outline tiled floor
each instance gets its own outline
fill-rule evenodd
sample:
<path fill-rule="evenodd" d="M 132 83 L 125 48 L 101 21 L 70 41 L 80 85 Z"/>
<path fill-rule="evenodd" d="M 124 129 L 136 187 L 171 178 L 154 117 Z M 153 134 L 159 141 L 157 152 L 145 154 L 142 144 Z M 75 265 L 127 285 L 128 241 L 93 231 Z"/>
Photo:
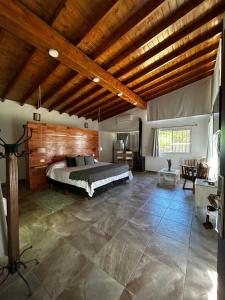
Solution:
<path fill-rule="evenodd" d="M 116 186 L 88 201 L 72 192 L 66 195 L 60 190 L 51 190 L 34 193 L 23 191 L 20 201 L 21 214 L 20 219 L 21 250 L 32 244 L 34 248 L 25 254 L 24 259 L 36 257 L 40 260 L 40 264 L 23 271 L 33 290 L 32 300 L 47 300 L 51 299 L 64 300 L 127 300 L 131 299 L 140 300 L 159 300 L 163 299 L 172 300 L 216 300 L 216 263 L 217 241 L 215 231 L 208 231 L 203 228 L 202 221 L 194 216 L 193 211 L 194 199 L 191 191 L 183 191 L 180 185 L 173 189 L 161 188 L 157 186 L 157 176 L 148 174 L 135 174 L 133 182 Z M 16 275 L 11 277 L 0 289 L 0 300 L 14 300 L 27 299 L 25 286 Z"/>

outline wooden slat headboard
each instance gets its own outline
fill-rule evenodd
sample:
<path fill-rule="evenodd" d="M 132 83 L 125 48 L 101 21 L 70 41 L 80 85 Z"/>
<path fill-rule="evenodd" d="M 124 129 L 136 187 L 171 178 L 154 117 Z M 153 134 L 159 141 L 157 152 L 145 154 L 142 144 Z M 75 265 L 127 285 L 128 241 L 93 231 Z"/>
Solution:
<path fill-rule="evenodd" d="M 29 185 L 31 190 L 35 190 L 46 185 L 47 181 L 45 174 L 46 169 L 51 163 L 65 159 L 68 156 L 85 155 L 89 156 L 93 155 L 98 159 L 98 131 L 86 129 L 74 128 L 58 125 L 41 123 L 27 122 L 28 129 L 32 129 L 32 138 L 28 142 L 28 148 L 29 152 L 28 159 L 28 169 Z M 39 153 L 37 148 L 45 148 L 47 153 Z"/>

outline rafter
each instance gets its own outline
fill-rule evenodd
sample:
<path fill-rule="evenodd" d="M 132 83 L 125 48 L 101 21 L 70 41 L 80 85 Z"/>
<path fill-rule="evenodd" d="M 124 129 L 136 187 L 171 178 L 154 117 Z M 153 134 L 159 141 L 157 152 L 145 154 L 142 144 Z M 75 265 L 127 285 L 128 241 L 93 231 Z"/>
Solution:
<path fill-rule="evenodd" d="M 26 60 L 23 66 L 15 75 L 6 87 L 1 97 L 4 98 L 8 97 L 7 96 L 16 85 L 18 81 L 21 76 L 25 71 L 28 65 L 32 62 L 33 58 L 37 55 L 38 51 L 38 50 L 34 48 Z M 53 14 L 49 20 L 48 25 L 49 23 L 52 27 L 53 26 L 59 15 L 67 0 L 61 0 L 58 5 Z M 25 102 L 21 104 L 25 104 L 27 102 Z"/>
<path fill-rule="evenodd" d="M 208 58 L 207 58 L 189 66 L 187 66 L 183 69 L 174 73 L 168 76 L 167 76 L 161 80 L 158 81 L 158 80 L 154 83 L 150 85 L 143 90 L 142 90 L 140 95 L 143 97 L 144 97 L 146 92 L 148 93 L 148 91 L 158 87 L 163 84 L 165 83 L 168 84 L 168 82 L 174 79 L 176 79 L 190 71 L 193 71 L 193 69 L 198 68 L 204 66 L 209 63 L 215 63 L 216 56 L 214 53 L 213 55 Z"/>
<path fill-rule="evenodd" d="M 91 22 L 89 22 L 89 25 L 79 38 L 77 38 L 75 44 L 78 45 L 81 41 L 88 33 L 92 28 L 94 26 L 100 21 L 103 16 L 107 13 L 109 9 L 113 7 L 114 5 L 118 0 L 111 0 L 108 4 L 106 8 L 102 12 L 98 14 L 97 18 Z M 45 79 L 38 83 L 37 84 L 35 88 L 29 92 L 23 97 L 23 101 L 21 103 L 22 105 L 25 104 L 37 89 L 38 86 L 43 84 L 52 74 L 55 71 L 53 70 L 47 75 Z M 74 79 L 74 78 L 77 74 L 77 73 L 72 76 L 66 79 L 59 85 L 57 90 L 59 90 L 61 89 L 67 84 Z M 55 89 L 53 92 L 53 90 L 46 95 L 45 96 L 42 102 L 42 106 L 43 105 L 56 93 Z M 60 6 L 57 11 L 59 14 L 60 10 Z M 55 19 L 56 21 L 57 14 L 55 14 Z M 60 67 L 60 63 L 58 63 L 58 67 Z M 64 2 L 68 0 L 65 0 L 61 2 Z"/>
<path fill-rule="evenodd" d="M 167 68 L 153 75 L 144 81 L 132 87 L 132 88 L 135 92 L 139 92 L 143 90 L 147 85 L 148 84 L 157 79 L 160 80 L 160 76 L 161 77 L 185 65 L 186 64 L 190 63 L 197 59 L 206 55 L 212 53 L 216 54 L 218 47 L 219 40 L 216 42 L 200 51 L 196 52 L 196 53 L 181 60 Z M 95 97 L 94 101 L 89 101 L 92 102 L 86 106 L 88 107 L 84 107 L 79 110 L 75 111 L 78 116 L 86 116 L 91 113 L 89 112 L 95 109 L 101 105 L 105 102 L 109 105 L 112 100 L 110 95 L 109 94 L 107 98 L 106 95 L 102 98 Z M 108 99 L 111 101 L 107 101 Z M 117 99 L 117 97 L 114 98 Z"/>
<path fill-rule="evenodd" d="M 101 122 L 105 120 L 106 119 L 116 116 L 129 110 L 133 108 L 131 107 L 126 107 L 124 108 L 119 109 L 121 110 L 116 110 L 116 109 L 111 111 L 111 112 L 101 117 Z M 95 120 L 96 120 L 96 118 L 92 119 Z"/>
<path fill-rule="evenodd" d="M 195 82 L 209 76 L 213 74 L 214 70 L 215 69 L 212 69 L 206 72 L 201 74 L 197 74 L 197 75 L 193 77 L 178 83 L 176 85 L 172 86 L 169 87 L 165 89 L 160 91 L 160 92 L 153 94 L 152 95 L 148 97 L 147 101 L 152 100 L 161 96 L 169 93 L 187 85 Z"/>
<path fill-rule="evenodd" d="M 193 68 L 192 70 L 184 73 L 180 76 L 176 78 L 171 79 L 171 81 L 169 78 L 168 82 L 157 85 L 159 86 L 152 89 L 150 88 L 148 92 L 149 93 L 144 96 L 145 101 L 148 101 L 148 98 L 151 97 L 152 94 L 158 93 L 158 89 L 159 90 L 161 91 L 186 80 L 186 79 L 191 78 L 200 74 L 203 73 L 207 72 L 214 69 L 213 68 L 215 63 L 215 61 L 212 62 L 207 64 L 203 66 L 197 68 Z"/>
<path fill-rule="evenodd" d="M 106 65 L 104 67 L 108 69 L 112 68 L 114 66 L 121 61 L 126 58 L 132 53 L 144 45 L 148 42 L 154 37 L 177 21 L 185 15 L 195 8 L 205 0 L 198 0 L 194 1 L 190 0 L 189 1 L 180 6 L 172 15 L 170 15 L 160 22 L 160 24 L 157 24 L 146 33 L 145 34 L 145 35 L 138 39 L 130 45 L 118 55 Z"/>
<path fill-rule="evenodd" d="M 58 50 L 60 54 L 57 60 L 86 77 L 90 77 L 97 76 L 101 79 L 99 85 L 109 90 L 113 93 L 123 92 L 121 99 L 131 103 L 137 103 L 137 106 L 141 108 L 146 108 L 146 103 L 137 95 L 130 90 L 117 79 L 110 74 L 92 60 L 76 47 L 45 23 L 39 18 L 28 10 L 22 5 L 19 4 L 14 1 L 10 1 L 2 0 L 0 3 L 0 22 L 1 26 L 11 32 L 15 33 L 15 27 L 17 31 L 17 35 L 22 39 L 25 40 L 42 51 L 47 52 L 49 48 L 54 48 Z"/>
<path fill-rule="evenodd" d="M 141 85 L 143 80 L 144 83 L 146 81 L 145 77 L 141 82 L 141 76 L 146 76 L 147 73 L 151 74 L 152 71 L 158 68 L 168 62 L 176 58 L 180 55 L 201 44 L 214 37 L 222 32 L 222 25 L 220 22 L 219 24 L 215 26 L 211 29 L 205 32 L 200 36 L 198 36 L 192 40 L 181 46 L 175 50 L 165 55 L 160 59 L 149 65 L 145 68 L 138 72 L 139 76 L 136 74 L 127 80 L 124 81 L 125 84 L 131 85 L 137 79 L 138 79 L 138 83 L 134 86 L 136 88 L 137 84 Z M 218 45 L 219 37 L 221 36 L 218 36 L 214 43 L 213 41 L 213 46 Z M 75 113 L 78 111 L 71 105 L 72 110 L 68 112 L 71 113 Z M 80 108 L 83 104 L 83 101 L 79 101 Z M 130 88 L 133 89 L 133 87 Z"/>
<path fill-rule="evenodd" d="M 220 3 L 214 7 L 210 10 L 206 12 L 198 18 L 189 24 L 173 34 L 154 47 L 150 49 L 140 56 L 133 62 L 129 63 L 126 67 L 122 68 L 117 72 L 113 75 L 120 77 L 129 72 L 133 70 L 154 56 L 172 45 L 190 34 L 219 15 L 220 15 L 225 11 L 225 7 L 224 4 Z"/>
<path fill-rule="evenodd" d="M 108 118 L 115 116 L 131 109 L 132 109 L 132 106 L 128 104 L 128 106 L 125 106 L 119 109 L 112 109 L 111 112 L 110 112 L 106 114 L 101 116 L 101 118 L 100 122 Z M 93 120 L 97 120 L 96 116 Z"/>
<path fill-rule="evenodd" d="M 168 17 L 159 24 L 153 28 L 134 44 L 126 49 L 124 53 L 120 54 L 117 58 L 110 62 L 110 64 L 104 65 L 102 66 L 108 70 L 113 66 L 117 64 L 117 60 L 121 61 L 122 60 L 147 42 L 161 31 L 165 29 L 172 24 L 189 12 L 201 3 L 204 0 L 198 0 L 196 1 L 190 1 L 181 6 L 173 15 Z M 98 52 L 95 52 L 91 57 L 96 60 L 97 60 L 99 56 Z M 124 27 L 124 28 L 128 28 L 125 22 Z"/>
<path fill-rule="evenodd" d="M 128 107 L 127 103 L 120 103 L 117 105 L 113 105 L 109 108 L 105 109 L 101 108 L 100 113 L 101 116 L 103 117 L 103 116 L 108 114 L 111 113 L 111 112 L 116 110 L 117 111 L 124 108 L 128 108 L 129 106 Z M 91 118 L 92 120 L 96 120 L 98 119 L 98 115 L 97 111 L 95 111 L 92 116 Z"/>
<path fill-rule="evenodd" d="M 116 104 L 120 104 L 121 102 L 119 98 L 117 97 L 110 99 L 110 101 L 106 101 L 105 103 L 102 103 L 96 106 L 94 109 L 90 110 L 84 114 L 78 114 L 78 117 L 83 117 L 87 118 L 91 117 L 96 110 L 98 110 L 99 107 L 101 107 L 101 110 L 107 108 L 108 108 Z"/>
<path fill-rule="evenodd" d="M 160 66 L 171 60 L 192 48 L 214 37 L 218 34 L 221 34 L 222 30 L 222 23 L 219 23 L 219 24 L 210 29 L 206 31 L 201 35 L 196 37 L 173 51 L 164 56 L 160 59 L 144 68 L 133 75 L 129 78 L 122 82 L 125 84 L 128 84 L 135 81 L 136 79 L 141 80 L 141 77 L 144 76 Z"/>

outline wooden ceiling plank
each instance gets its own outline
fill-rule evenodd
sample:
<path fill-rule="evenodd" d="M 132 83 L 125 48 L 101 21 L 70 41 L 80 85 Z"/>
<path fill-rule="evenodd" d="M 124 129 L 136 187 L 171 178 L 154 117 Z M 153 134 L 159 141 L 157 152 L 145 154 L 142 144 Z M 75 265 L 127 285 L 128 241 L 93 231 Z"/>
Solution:
<path fill-rule="evenodd" d="M 100 98 L 100 97 L 104 97 L 108 95 L 112 95 L 113 98 L 115 95 L 103 89 L 99 89 L 97 90 L 101 93 L 99 95 L 99 93 L 93 98 L 89 99 L 88 97 L 94 95 L 93 90 L 92 88 L 88 95 L 85 98 L 85 95 L 82 95 L 82 97 L 78 99 L 76 99 L 76 102 L 73 102 L 72 111 L 73 114 L 76 111 L 78 111 L 83 108 L 81 107 L 87 104 L 85 103 L 93 102 Z M 67 112 L 70 114 L 71 114 L 71 105 L 66 105 L 68 106 L 64 108 L 60 111 Z"/>
<path fill-rule="evenodd" d="M 181 72 L 175 77 L 168 78 L 168 81 L 159 82 L 158 87 L 161 91 L 167 89 L 167 85 L 168 86 L 170 87 L 178 84 L 176 82 L 182 83 L 188 79 L 189 80 L 193 77 L 199 76 L 199 72 L 200 74 L 204 73 L 201 71 L 208 72 L 212 70 L 215 63 L 215 59 L 214 61 L 210 60 L 205 60 L 204 63 L 198 64 L 187 69 Z M 102 114 L 106 113 L 104 112 L 106 111 L 110 111 L 116 103 L 118 108 L 121 104 L 114 101 L 110 108 L 109 106 L 106 107 L 102 106 L 101 109 Z M 95 118 L 95 110 L 94 112 L 92 111 L 85 115 L 83 115 L 83 117 L 88 118 Z M 155 90 L 155 86 L 154 88 L 150 88 L 150 90 Z M 150 96 L 145 96 L 144 99 L 145 99 Z M 175 81 L 175 83 L 174 84 L 171 82 Z M 163 86 L 166 86 L 166 88 L 163 88 Z M 176 79 L 177 81 L 173 80 Z"/>
<path fill-rule="evenodd" d="M 195 60 L 201 57 L 203 57 L 207 54 L 209 54 L 219 48 L 218 47 L 219 40 L 215 43 L 192 55 L 184 58 L 184 59 L 179 61 L 175 64 L 166 69 L 165 69 L 149 78 L 145 81 L 143 81 L 143 85 L 144 89 L 145 87 L 148 83 L 150 83 L 156 79 L 161 79 L 159 78 L 185 65 L 186 64 L 190 63 Z M 90 112 L 90 110 L 92 110 L 98 108 L 101 104 L 105 102 L 105 98 L 99 100 L 97 96 L 88 107 L 82 108 L 81 109 L 76 111 L 77 116 L 82 116 L 86 117 L 86 114 Z M 142 87 L 142 83 L 141 83 L 131 88 L 136 92 L 138 88 Z M 110 105 L 110 101 L 107 101 L 107 104 Z"/>
<path fill-rule="evenodd" d="M 123 25 L 118 28 L 105 40 L 103 45 L 101 45 L 95 49 L 93 56 L 95 58 L 100 56 L 117 41 L 128 32 L 135 26 L 141 22 L 148 16 L 158 7 L 166 0 L 150 0 L 141 7 L 135 14 L 130 16 Z"/>
<path fill-rule="evenodd" d="M 113 117 L 117 115 L 125 112 L 131 109 L 132 107 L 130 106 L 128 107 L 122 108 L 118 110 L 114 110 L 114 111 L 106 115 L 102 116 L 101 117 L 100 123 L 101 122 L 109 118 Z M 96 118 L 95 119 L 96 121 Z"/>
<path fill-rule="evenodd" d="M 162 21 L 160 24 L 155 27 L 142 38 L 137 44 L 137 48 L 144 45 L 147 42 L 161 31 L 175 22 L 193 9 L 197 6 L 203 2 L 203 0 L 200 0 L 196 1 L 190 1 L 177 10 L 173 15 L 168 17 L 167 19 Z M 116 64 L 118 59 L 120 61 L 129 54 L 130 54 L 134 51 L 133 46 L 127 49 L 124 54 L 120 54 L 118 58 L 117 58 L 111 62 L 106 66 L 103 67 L 107 69 L 108 69 Z M 125 28 L 127 30 L 126 32 L 130 30 L 130 25 L 134 23 L 132 22 L 134 21 L 128 20 L 128 24 L 126 23 L 124 24 L 122 29 L 119 27 L 118 32 L 120 32 L 120 29 L 124 36 L 125 32 Z M 91 56 L 93 59 L 97 59 L 100 55 L 97 51 L 94 52 L 96 53 Z M 112 34 L 111 36 L 111 40 L 115 42 Z M 143 14 L 143 11 L 141 10 L 139 15 Z M 117 40 L 122 36 L 118 36 Z M 106 43 L 104 42 L 105 45 L 107 42 L 106 40 Z"/>
<path fill-rule="evenodd" d="M 90 82 L 91 81 L 85 78 L 81 81 L 81 82 L 64 94 L 64 96 L 55 101 L 50 105 L 48 107 L 49 111 L 51 111 L 55 109 L 57 109 L 57 107 L 61 105 L 64 100 L 67 99 L 72 96 L 78 92 Z M 68 84 L 74 80 L 77 75 L 75 75 L 69 80 L 65 81 L 61 88 L 57 89 L 58 90 L 54 92 L 44 98 L 44 100 L 43 104 L 45 104 L 54 96 L 63 88 Z"/>
<path fill-rule="evenodd" d="M 111 94 L 109 94 L 109 95 L 105 97 L 101 97 L 95 101 L 94 101 L 88 105 L 88 106 L 84 108 L 84 107 L 77 111 L 76 114 L 77 115 L 80 117 L 90 114 L 93 110 L 97 109 L 101 106 L 110 106 L 112 101 L 118 100 L 119 102 L 120 98 Z"/>
<path fill-rule="evenodd" d="M 155 93 L 154 90 L 158 89 L 162 90 L 177 84 L 178 83 L 184 81 L 184 78 L 191 78 L 196 75 L 196 76 L 201 73 L 206 72 L 213 69 L 215 62 L 215 61 L 212 63 L 210 63 L 201 67 L 195 68 L 193 68 L 190 72 L 190 70 L 179 77 L 168 81 L 167 83 L 159 84 L 159 86 L 158 87 L 153 89 L 149 89 L 148 94 L 144 96 L 145 101 L 148 101 L 148 99 L 151 95 Z"/>
<path fill-rule="evenodd" d="M 210 57 L 203 60 L 194 64 L 192 64 L 186 68 L 181 70 L 180 72 L 179 69 L 176 73 L 164 78 L 165 79 L 160 80 L 155 83 L 150 85 L 143 90 L 140 95 L 143 97 L 145 96 L 145 93 L 152 89 L 156 88 L 162 84 L 167 83 L 172 80 L 177 78 L 182 75 L 187 73 L 188 72 L 193 70 L 194 69 L 205 65 L 205 64 L 214 62 L 215 63 L 216 56 L 215 54 L 211 56 Z"/>
<path fill-rule="evenodd" d="M 189 1 L 180 6 L 177 10 L 167 17 L 160 22 L 160 24 L 157 24 L 152 28 L 143 36 L 135 42 L 124 50 L 107 64 L 107 65 L 103 67 L 108 69 L 114 66 L 125 58 L 129 57 L 128 56 L 139 48 L 143 46 L 148 42 L 154 37 L 177 21 L 184 16 L 203 2 L 205 1 L 203 0 L 198 0 L 194 1 L 190 0 Z"/>
<path fill-rule="evenodd" d="M 105 109 L 101 109 L 100 112 L 100 121 L 102 116 L 103 118 L 103 116 L 108 114 L 116 110 L 117 111 L 121 109 L 126 108 L 128 107 L 126 103 L 120 103 L 116 105 L 113 105 L 109 108 Z M 87 118 L 91 118 L 93 120 L 97 120 L 98 118 L 98 114 L 99 113 L 95 112 L 92 114 L 93 115 Z"/>
<path fill-rule="evenodd" d="M 90 22 L 88 27 L 86 29 L 82 34 L 84 35 L 78 39 L 77 39 L 75 44 L 78 45 L 81 41 L 88 33 L 92 28 L 94 26 L 98 23 L 107 12 L 110 8 L 111 9 L 118 0 L 112 0 L 108 3 L 107 10 L 102 11 L 101 14 L 98 14 L 97 18 L 91 22 Z M 74 80 L 75 76 L 77 76 L 77 72 L 73 77 L 69 78 L 66 80 L 62 82 L 62 84 L 57 87 L 57 91 L 52 91 L 44 97 L 42 101 L 42 105 L 46 104 L 50 98 L 54 95 L 60 90 L 68 84 L 69 84 L 70 81 Z M 63 0 L 60 7 L 60 5 L 59 5 L 57 10 L 52 18 L 52 22 L 54 22 L 55 19 L 56 21 L 57 13 L 57 12 L 60 13 L 60 11 L 65 4 L 65 2 L 68 0 Z M 26 98 L 24 97 L 22 104 L 23 105 L 32 95 L 35 91 L 36 91 L 37 87 L 26 96 Z M 44 82 L 46 80 L 51 76 L 52 72 L 50 72 L 46 79 L 40 82 L 39 82 L 37 86 L 42 85 Z M 57 102 L 57 106 L 59 103 L 61 102 L 58 102 L 63 100 L 61 99 Z M 86 84 L 90 81 L 85 79 Z M 84 83 L 80 86 L 85 86 Z M 50 111 L 53 109 L 51 106 Z M 57 65 L 60 66 L 60 63 Z"/>
<path fill-rule="evenodd" d="M 101 80 L 98 84 L 114 93 L 116 94 L 121 91 L 123 94 L 121 98 L 128 102 L 137 104 L 137 106 L 143 109 L 146 108 L 146 104 L 139 96 L 134 93 L 108 72 L 92 60 L 74 45 L 73 45 L 60 34 L 53 29 L 39 18 L 28 10 L 22 5 L 19 4 L 15 1 L 2 0 L 0 3 L 0 23 L 2 27 L 15 34 L 15 27 L 16 29 L 16 34 L 22 39 L 30 43 L 30 44 L 47 53 L 50 48 L 58 49 L 59 53 L 57 60 L 86 77 L 98 76 Z"/>
<path fill-rule="evenodd" d="M 91 96 L 95 93 L 97 93 L 101 88 L 102 92 L 106 91 L 100 87 L 101 86 L 95 85 L 95 86 L 85 92 L 79 97 L 73 97 L 68 104 L 68 98 L 64 98 L 64 97 L 60 99 L 61 102 L 56 105 L 55 103 L 51 106 L 53 107 L 54 105 L 54 109 L 56 109 L 60 106 L 60 107 L 59 111 L 63 111 L 62 110 L 67 113 L 68 107 L 69 109 L 72 102 L 74 106 L 78 104 L 78 99 L 83 98 L 81 99 L 86 99 Z M 62 105 L 61 107 L 63 99 L 65 100 L 65 99 L 67 100 L 64 104 L 63 102 L 63 107 Z M 72 95 L 74 94 L 70 93 L 71 96 L 74 96 Z M 93 85 L 93 82 L 89 82 L 92 83 Z M 85 86 L 87 86 L 86 84 Z"/>
<path fill-rule="evenodd" d="M 219 24 L 208 30 L 203 33 L 202 35 L 198 36 L 190 41 L 171 52 L 163 56 L 163 57 L 144 68 L 130 77 L 130 78 L 123 81 L 124 84 L 128 84 L 135 81 L 136 79 L 141 80 L 141 77 L 144 76 L 160 66 L 161 66 L 169 61 L 173 60 L 176 57 L 187 51 L 192 48 L 214 37 L 222 32 L 222 23 L 219 23 Z"/>
<path fill-rule="evenodd" d="M 26 68 L 31 62 L 36 55 L 38 51 L 38 50 L 34 48 L 31 52 L 30 56 L 27 59 L 23 66 L 19 71 L 12 79 L 9 83 L 7 87 L 5 89 L 3 95 L 2 93 L 2 98 L 6 98 L 7 96 L 12 90 L 16 85 L 23 72 L 25 72 Z M 54 23 L 59 15 L 67 0 L 61 0 L 58 5 L 50 19 L 48 23 L 52 26 L 54 25 Z M 22 101 L 21 103 L 22 105 L 26 103 L 26 101 Z"/>
<path fill-rule="evenodd" d="M 113 97 L 115 98 L 110 99 L 110 101 L 106 102 L 101 105 L 96 106 L 95 108 L 88 111 L 86 111 L 86 113 L 77 114 L 79 118 L 80 117 L 85 117 L 85 118 L 89 117 L 93 115 L 93 112 L 97 111 L 99 108 L 99 107 L 104 110 L 106 108 L 108 108 L 115 104 L 120 104 L 121 102 L 119 98 L 117 97 Z"/>
<path fill-rule="evenodd" d="M 125 67 L 120 69 L 119 71 L 114 74 L 115 76 L 120 77 L 136 68 L 157 54 L 169 47 L 190 34 L 219 15 L 220 15 L 225 11 L 225 7 L 224 3 L 219 3 L 219 4 L 212 8 L 204 14 L 189 24 L 173 34 L 163 41 L 147 51 L 139 57 L 133 62 L 132 62 Z"/>
<path fill-rule="evenodd" d="M 192 40 L 181 46 L 175 50 L 168 54 L 167 54 L 160 59 L 156 61 L 140 71 L 138 77 L 136 74 L 127 80 L 123 81 L 122 82 L 129 85 L 130 84 L 137 79 L 141 80 L 140 76 L 145 76 L 152 71 L 160 67 L 164 64 L 174 59 L 180 55 L 201 44 L 212 38 L 216 35 L 222 32 L 222 25 L 220 22 L 219 24 L 204 33 L 200 36 L 198 36 Z M 219 35 L 218 38 L 212 45 L 212 46 L 214 50 L 214 46 L 218 45 L 219 39 Z M 138 82 L 134 87 L 142 85 L 142 82 Z M 80 107 L 82 106 L 82 99 L 79 103 Z M 145 84 L 146 80 L 144 77 L 143 81 Z M 72 112 L 74 113 L 77 111 L 73 109 Z M 84 104 L 88 104 L 87 100 Z M 70 105 L 67 106 L 69 109 Z M 132 86 L 131 88 L 133 90 L 134 90 Z M 73 104 L 70 106 L 73 107 Z"/>
<path fill-rule="evenodd" d="M 150 95 L 152 96 L 148 98 L 148 101 L 150 101 L 157 98 L 161 96 L 169 93 L 185 86 L 190 84 L 207 77 L 213 74 L 214 70 L 215 69 L 212 69 L 208 71 L 201 74 L 199 74 L 191 78 L 188 78 L 188 79 L 181 82 L 176 85 L 168 87 L 168 88 L 157 93 Z"/>
<path fill-rule="evenodd" d="M 187 57 L 182 60 L 181 60 L 167 68 L 156 74 L 139 83 L 135 84 L 137 85 L 132 86 L 132 91 L 133 89 L 136 93 L 138 89 L 145 86 L 145 85 L 162 76 L 177 69 L 177 68 L 181 67 L 187 63 L 189 63 L 196 59 L 197 59 L 209 53 L 218 49 L 219 42 L 219 38 L 218 41 L 217 41 L 211 45 L 206 47 L 203 49 L 199 51 L 198 51 L 192 55 Z"/>

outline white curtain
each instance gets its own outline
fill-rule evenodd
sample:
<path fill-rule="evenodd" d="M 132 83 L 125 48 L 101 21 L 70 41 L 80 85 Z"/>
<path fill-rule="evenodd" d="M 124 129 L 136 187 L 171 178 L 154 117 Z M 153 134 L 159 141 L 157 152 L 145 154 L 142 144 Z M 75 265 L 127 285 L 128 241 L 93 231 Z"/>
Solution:
<path fill-rule="evenodd" d="M 5 200 L 3 197 L 1 187 L 1 183 L 0 185 L 0 256 L 7 256 L 7 232 L 6 215 L 6 205 Z"/>
<path fill-rule="evenodd" d="M 152 128 L 152 139 L 153 137 L 152 146 L 152 156 L 154 157 L 158 157 L 159 155 L 159 129 L 157 128 Z"/>

